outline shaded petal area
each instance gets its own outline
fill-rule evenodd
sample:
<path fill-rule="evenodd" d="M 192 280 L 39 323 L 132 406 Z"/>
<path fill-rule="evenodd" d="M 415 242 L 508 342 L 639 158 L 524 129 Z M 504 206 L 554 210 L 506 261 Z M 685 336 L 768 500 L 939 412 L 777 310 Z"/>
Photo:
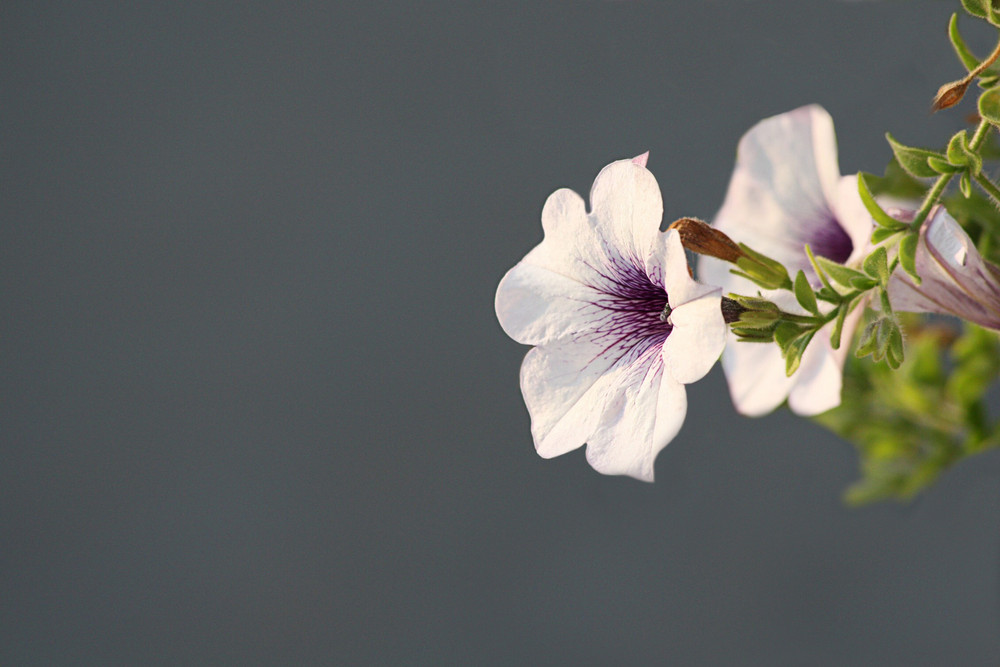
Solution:
<path fill-rule="evenodd" d="M 622 380 L 608 398 L 599 426 L 588 439 L 587 460 L 594 469 L 605 474 L 625 474 L 647 482 L 654 481 L 654 465 L 656 456 L 678 433 L 684 421 L 687 406 L 686 391 L 683 385 L 665 376 L 663 367 L 655 350 L 651 349 L 623 365 Z"/>
<path fill-rule="evenodd" d="M 840 177 L 832 118 L 820 107 L 812 104 L 759 122 L 739 141 L 736 165 L 724 202 L 713 223 L 721 231 L 784 264 L 793 275 L 800 268 L 818 284 L 804 249 L 807 243 L 817 255 L 849 264 L 866 255 L 873 223 L 858 195 L 856 175 Z M 804 355 L 800 367 L 791 378 L 785 376 L 785 364 L 776 345 L 739 342 L 731 334 L 722 359 L 733 402 L 739 412 L 752 416 L 767 414 L 788 399 L 790 408 L 798 414 L 812 415 L 836 406 L 840 401 L 841 372 L 849 341 L 860 318 L 860 312 L 845 323 L 842 349 L 834 351 L 829 343 L 830 326 L 818 332 Z M 699 275 L 705 282 L 722 286 L 723 292 L 753 295 L 760 292 L 788 312 L 805 313 L 787 293 L 762 290 L 750 281 L 731 275 L 729 264 L 703 255 L 699 261 Z"/>
<path fill-rule="evenodd" d="M 833 202 L 840 197 L 840 179 L 833 123 L 828 113 L 819 106 L 811 105 L 763 120 L 744 135 L 738 146 L 736 164 L 723 205 L 712 224 L 736 240 L 746 242 L 758 251 L 784 262 L 790 271 L 810 268 L 802 249 L 805 244 L 821 247 L 829 258 L 838 261 L 845 261 L 852 252 L 851 238 L 837 218 Z"/>

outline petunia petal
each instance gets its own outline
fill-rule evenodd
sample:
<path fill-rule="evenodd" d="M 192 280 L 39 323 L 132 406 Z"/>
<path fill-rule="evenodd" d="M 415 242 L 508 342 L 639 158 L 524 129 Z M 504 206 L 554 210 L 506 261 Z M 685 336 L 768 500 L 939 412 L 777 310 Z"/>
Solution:
<path fill-rule="evenodd" d="M 667 293 L 671 307 L 676 308 L 683 304 L 703 297 L 717 290 L 716 286 L 699 283 L 692 278 L 684 249 L 679 234 L 676 230 L 669 230 L 664 234 L 660 234 L 654 241 L 652 249 L 646 261 L 646 272 L 652 282 L 663 287 Z"/>
<path fill-rule="evenodd" d="M 537 345 L 558 340 L 577 334 L 590 323 L 596 324 L 603 312 L 594 304 L 601 295 L 594 288 L 546 268 L 522 261 L 506 274 L 498 287 L 495 302 L 496 313 L 503 330 L 514 340 L 523 344 Z"/>
<path fill-rule="evenodd" d="M 739 143 L 736 166 L 722 207 L 715 218 L 715 226 L 736 240 L 747 242 L 755 249 L 786 263 L 789 269 L 808 268 L 808 261 L 802 250 L 804 244 L 829 237 L 829 243 L 840 245 L 847 235 L 837 223 L 830 205 L 837 195 L 839 172 L 832 119 L 820 106 L 812 105 L 763 120 L 746 133 Z M 845 257 L 830 257 L 841 262 Z"/>
<path fill-rule="evenodd" d="M 903 311 L 930 312 L 957 316 L 989 328 L 1000 329 L 1000 268 L 984 260 L 967 234 L 943 207 L 939 207 L 922 226 L 916 254 L 916 269 L 922 280 L 919 286 L 900 270 L 894 273 L 889 286 L 890 299 L 895 309 Z"/>
<path fill-rule="evenodd" d="M 611 263 L 628 262 L 637 267 L 643 267 L 652 244 L 658 235 L 663 211 L 661 194 L 656 180 L 648 170 L 628 160 L 611 163 L 598 174 L 591 191 L 591 220 L 599 236 L 605 243 L 604 249 Z"/>
<path fill-rule="evenodd" d="M 645 361 L 637 360 L 623 380 L 615 386 L 617 390 L 609 398 L 597 430 L 589 438 L 586 452 L 588 461 L 593 468 L 604 474 L 615 475 L 628 475 L 640 480 L 650 482 L 654 481 L 654 465 L 657 454 L 677 435 L 684 421 L 687 405 L 685 387 L 666 376 L 657 358 Z"/>
<path fill-rule="evenodd" d="M 687 384 L 697 381 L 709 372 L 721 355 L 725 346 L 727 329 L 721 311 L 721 289 L 715 289 L 711 294 L 686 303 L 673 310 L 670 316 L 673 328 L 663 345 L 663 360 L 671 375 L 676 381 Z"/>
<path fill-rule="evenodd" d="M 836 197 L 831 203 L 832 210 L 838 223 L 844 230 L 851 241 L 852 249 L 850 254 L 844 263 L 849 264 L 859 261 L 871 251 L 871 236 L 874 225 L 872 218 L 865 207 L 858 192 L 857 175 L 848 175 L 840 178 L 837 187 Z"/>
<path fill-rule="evenodd" d="M 751 417 L 761 416 L 774 410 L 783 403 L 797 380 L 796 376 L 788 377 L 785 373 L 785 364 L 778 345 L 742 342 L 737 341 L 736 337 L 731 334 L 722 356 L 722 364 L 726 375 L 732 401 L 738 412 Z"/>

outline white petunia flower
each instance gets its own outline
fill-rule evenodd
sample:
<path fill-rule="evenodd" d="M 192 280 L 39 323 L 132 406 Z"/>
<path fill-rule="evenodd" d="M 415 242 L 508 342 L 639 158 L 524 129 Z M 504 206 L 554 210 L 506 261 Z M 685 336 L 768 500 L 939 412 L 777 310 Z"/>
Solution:
<path fill-rule="evenodd" d="M 850 265 L 866 255 L 873 224 L 858 194 L 856 176 L 840 176 L 832 118 L 824 109 L 813 104 L 761 121 L 743 136 L 738 147 L 736 164 L 724 202 L 713 223 L 718 230 L 785 265 L 792 277 L 801 268 L 816 285 L 820 284 L 803 249 L 807 243 L 815 254 Z M 843 366 L 851 337 L 864 309 L 858 307 L 845 322 L 840 349 L 834 350 L 829 342 L 832 324 L 819 331 L 803 355 L 799 369 L 788 378 L 778 345 L 736 343 L 734 335 L 721 358 L 734 404 L 740 413 L 756 417 L 771 411 L 787 399 L 791 410 L 802 415 L 818 414 L 839 405 Z M 731 264 L 703 256 L 698 267 L 702 281 L 722 286 L 724 291 L 753 296 L 760 290 L 756 285 L 729 272 Z M 804 313 L 789 292 L 772 292 L 764 294 L 788 312 Z"/>
<path fill-rule="evenodd" d="M 938 206 L 921 226 L 915 258 L 915 268 L 921 279 L 920 285 L 915 285 L 911 277 L 899 270 L 895 271 L 889 283 L 889 296 L 894 310 L 938 313 L 956 316 L 988 328 L 1000 329 L 1000 268 L 983 259 L 968 235 L 943 206 Z"/>
<path fill-rule="evenodd" d="M 591 211 L 587 213 L 583 198 L 568 189 L 558 190 L 547 199 L 541 216 L 545 239 L 504 276 L 497 290 L 495 308 L 502 328 L 516 342 L 537 346 L 528 353 L 521 367 L 521 388 L 530 416 L 535 447 L 542 457 L 553 458 L 587 444 L 587 461 L 600 473 L 629 475 L 644 481 L 653 481 L 655 456 L 680 430 L 687 408 L 685 384 L 701 379 L 717 361 L 725 342 L 726 328 L 720 309 L 721 290 L 699 284 L 690 277 L 685 254 L 676 232 L 659 232 L 663 206 L 658 186 L 642 157 L 616 162 L 602 169 L 591 190 Z"/>

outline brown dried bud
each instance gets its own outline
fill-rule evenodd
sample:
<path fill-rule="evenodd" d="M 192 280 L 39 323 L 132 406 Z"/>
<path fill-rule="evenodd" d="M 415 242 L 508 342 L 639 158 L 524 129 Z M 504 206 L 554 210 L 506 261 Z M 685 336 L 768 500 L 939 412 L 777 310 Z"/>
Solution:
<path fill-rule="evenodd" d="M 971 81 L 968 77 L 961 80 L 942 85 L 938 91 L 933 101 L 931 109 L 931 113 L 941 110 L 949 108 L 957 104 L 963 97 Z"/>
<path fill-rule="evenodd" d="M 681 218 L 671 224 L 669 228 L 677 230 L 679 234 L 683 245 L 686 249 L 698 254 L 706 255 L 734 263 L 745 254 L 736 243 L 731 240 L 727 235 L 696 218 Z"/>

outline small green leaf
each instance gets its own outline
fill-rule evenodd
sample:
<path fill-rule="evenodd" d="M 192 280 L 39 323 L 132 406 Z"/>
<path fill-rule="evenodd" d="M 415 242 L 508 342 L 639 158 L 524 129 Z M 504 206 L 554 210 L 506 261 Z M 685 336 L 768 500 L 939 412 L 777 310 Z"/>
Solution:
<path fill-rule="evenodd" d="M 1000 88 L 992 88 L 983 92 L 980 96 L 978 102 L 978 107 L 981 117 L 994 125 L 1000 125 Z"/>
<path fill-rule="evenodd" d="M 989 0 L 961 0 L 963 6 L 967 12 L 979 18 L 987 18 L 988 4 Z"/>
<path fill-rule="evenodd" d="M 774 335 L 775 342 L 784 350 L 792 340 L 801 335 L 802 331 L 801 327 L 792 322 L 784 321 L 775 328 Z"/>
<path fill-rule="evenodd" d="M 825 288 L 833 290 L 829 280 L 822 268 L 818 264 L 809 244 L 805 244 L 804 248 L 808 258 L 815 272 L 823 284 Z"/>
<path fill-rule="evenodd" d="M 833 281 L 845 287 L 851 288 L 851 281 L 859 278 L 863 279 L 866 276 L 861 272 L 847 267 L 832 261 L 822 256 L 815 256 L 816 262 Z"/>
<path fill-rule="evenodd" d="M 863 266 L 865 272 L 870 276 L 878 280 L 883 285 L 887 284 L 889 276 L 887 252 L 884 246 L 876 248 L 864 261 Z"/>
<path fill-rule="evenodd" d="M 957 13 L 953 13 L 950 20 L 948 30 L 949 36 L 956 54 L 962 62 L 969 72 L 976 68 L 980 63 L 979 59 L 974 56 L 965 43 L 958 30 L 958 26 Z"/>
<path fill-rule="evenodd" d="M 867 291 L 875 287 L 880 283 L 874 279 L 865 276 L 858 278 L 851 279 L 850 286 L 854 289 L 862 291 Z"/>
<path fill-rule="evenodd" d="M 811 330 L 802 333 L 791 340 L 783 347 L 783 354 L 785 358 L 786 366 L 786 376 L 791 376 L 798 368 L 801 362 L 801 358 L 804 352 L 815 333 L 815 330 Z"/>
<path fill-rule="evenodd" d="M 895 230 L 884 227 L 877 227 L 873 230 L 871 239 L 873 244 L 879 244 L 899 232 Z"/>
<path fill-rule="evenodd" d="M 858 182 L 859 194 L 866 208 L 879 225 L 891 228 L 898 228 L 900 223 L 889 215 L 879 206 L 871 192 L 867 179 L 873 176 L 864 172 L 858 172 Z"/>
<path fill-rule="evenodd" d="M 928 158 L 933 157 L 944 160 L 944 155 L 937 152 L 903 145 L 894 139 L 888 132 L 886 137 L 900 166 L 910 175 L 918 178 L 935 177 L 939 173 L 928 165 Z"/>
<path fill-rule="evenodd" d="M 959 188 L 964 197 L 969 198 L 971 195 L 972 191 L 969 173 L 970 172 L 966 171 L 961 174 L 959 182 Z"/>
<path fill-rule="evenodd" d="M 874 352 L 876 347 L 876 338 L 875 334 L 878 324 L 877 320 L 872 320 L 865 328 L 860 338 L 856 354 L 857 358 L 862 358 Z"/>
<path fill-rule="evenodd" d="M 838 310 L 838 312 L 830 339 L 831 347 L 836 350 L 840 347 L 842 332 L 848 309 L 847 304 L 841 304 Z"/>
<path fill-rule="evenodd" d="M 939 159 L 935 157 L 929 157 L 927 160 L 929 166 L 937 172 L 941 174 L 952 174 L 961 171 L 962 167 L 958 167 L 950 163 L 946 160 Z"/>
<path fill-rule="evenodd" d="M 919 238 L 918 233 L 914 232 L 907 235 L 900 241 L 898 255 L 900 264 L 903 268 L 912 278 L 915 284 L 919 285 L 921 280 L 916 271 L 915 264 L 915 255 Z"/>
<path fill-rule="evenodd" d="M 964 149 L 963 144 L 967 146 L 967 136 L 965 130 L 961 130 L 950 139 L 947 149 L 947 161 L 953 165 L 963 167 L 968 164 L 968 156 Z"/>
<path fill-rule="evenodd" d="M 816 315 L 820 314 L 814 290 L 809 283 L 803 270 L 799 270 L 794 281 L 794 293 L 797 301 L 804 309 Z"/>
<path fill-rule="evenodd" d="M 892 369 L 897 369 L 904 359 L 904 350 L 901 330 L 897 324 L 891 333 L 889 338 L 886 359 Z"/>

